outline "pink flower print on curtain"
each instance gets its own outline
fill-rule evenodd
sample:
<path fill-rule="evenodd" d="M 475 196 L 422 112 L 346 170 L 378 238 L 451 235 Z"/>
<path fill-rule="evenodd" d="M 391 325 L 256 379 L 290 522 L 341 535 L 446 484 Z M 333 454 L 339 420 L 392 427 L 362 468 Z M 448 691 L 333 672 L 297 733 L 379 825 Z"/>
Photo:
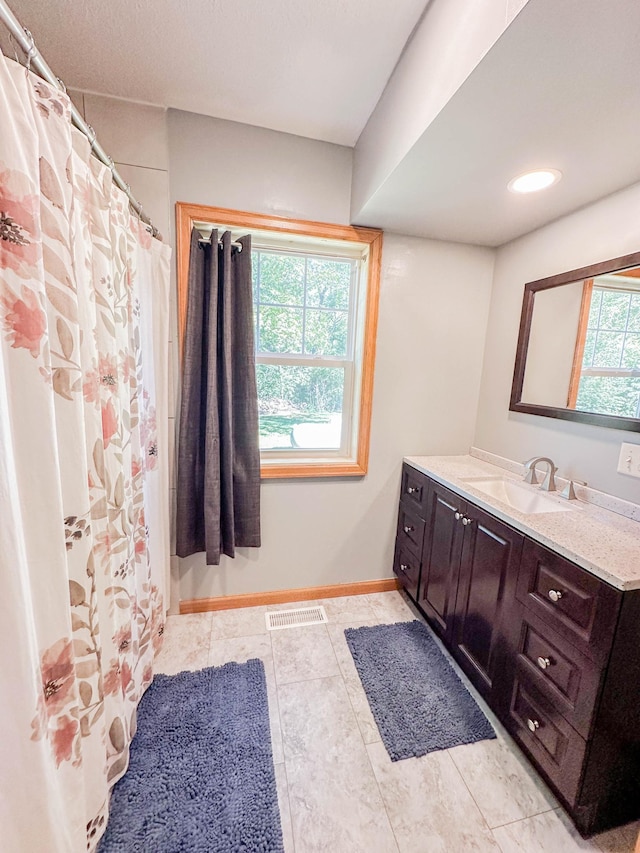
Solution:
<path fill-rule="evenodd" d="M 0 268 L 8 268 L 24 279 L 31 277 L 38 259 L 40 237 L 36 213 L 39 206 L 39 201 L 27 176 L 19 171 L 3 168 L 0 161 Z"/>
<path fill-rule="evenodd" d="M 31 723 L 33 731 L 32 739 L 37 740 L 46 737 L 50 743 L 57 767 L 64 761 L 72 761 L 77 765 L 81 760 L 78 737 L 79 731 L 79 722 L 73 716 L 77 699 L 75 693 L 76 682 L 74 657 L 71 642 L 65 638 L 58 641 L 43 653 L 40 664 L 40 670 L 42 682 L 42 694 L 39 700 L 36 713 Z"/>
<path fill-rule="evenodd" d="M 35 292 L 23 284 L 20 289 L 20 295 L 16 296 L 6 285 L 0 295 L 0 307 L 3 313 L 2 321 L 4 329 L 13 348 L 23 348 L 28 350 L 33 357 L 37 358 L 40 353 L 42 339 L 46 331 L 46 317 Z"/>
<path fill-rule="evenodd" d="M 129 213 L 127 197 L 113 185 L 110 170 L 91 156 L 88 141 L 69 124 L 69 98 L 0 54 L 0 362 L 0 493 L 6 500 L 0 506 L 0 594 L 5 605 L 0 626 L 0 643 L 11 652 L 0 669 L 0 727 L 4 733 L 4 764 L 20 768 L 25 781 L 0 799 L 3 850 L 41 850 L 44 842 L 48 853 L 93 853 L 107 824 L 110 788 L 127 769 L 129 745 L 136 725 L 137 703 L 152 679 L 154 655 L 161 646 L 166 607 L 165 586 L 168 557 L 167 371 L 169 252 Z"/>

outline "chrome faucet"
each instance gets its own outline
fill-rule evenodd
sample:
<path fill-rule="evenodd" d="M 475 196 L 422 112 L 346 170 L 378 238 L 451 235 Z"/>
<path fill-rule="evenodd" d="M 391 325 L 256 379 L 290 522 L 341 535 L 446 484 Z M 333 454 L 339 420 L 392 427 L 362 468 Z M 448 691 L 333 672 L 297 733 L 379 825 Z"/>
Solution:
<path fill-rule="evenodd" d="M 538 484 L 538 480 L 536 474 L 536 467 L 539 462 L 544 462 L 548 464 L 548 469 L 543 481 L 540 485 L 540 489 L 546 491 L 556 491 L 556 486 L 554 476 L 557 471 L 557 468 L 549 457 L 534 457 L 523 463 L 526 471 L 524 482 L 531 484 Z"/>

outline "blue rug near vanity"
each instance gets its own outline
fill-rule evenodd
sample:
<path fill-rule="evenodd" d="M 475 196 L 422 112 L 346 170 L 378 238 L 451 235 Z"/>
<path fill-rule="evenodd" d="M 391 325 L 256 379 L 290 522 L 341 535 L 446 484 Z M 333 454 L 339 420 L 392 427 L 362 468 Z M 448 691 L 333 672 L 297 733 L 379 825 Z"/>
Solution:
<path fill-rule="evenodd" d="M 444 655 L 427 627 L 418 620 L 414 621 L 345 630 L 345 635 L 383 742 L 392 761 L 421 756 L 434 751 L 496 737 L 493 728 Z"/>
<path fill-rule="evenodd" d="M 254 658 L 243 664 L 231 663 L 194 672 L 183 672 L 173 676 L 157 675 L 139 704 L 138 729 L 131 745 L 129 770 L 112 791 L 109 822 L 98 853 L 133 853 L 137 851 L 160 853 L 245 853 L 284 853 L 272 752 L 264 665 Z"/>

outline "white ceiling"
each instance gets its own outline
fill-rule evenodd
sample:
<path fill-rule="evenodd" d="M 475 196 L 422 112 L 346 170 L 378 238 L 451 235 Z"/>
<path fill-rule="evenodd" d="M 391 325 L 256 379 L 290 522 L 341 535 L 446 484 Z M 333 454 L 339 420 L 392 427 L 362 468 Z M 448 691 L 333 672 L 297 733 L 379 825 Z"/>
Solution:
<path fill-rule="evenodd" d="M 394 170 L 361 208 L 352 212 L 352 221 L 402 233 L 491 246 L 500 245 L 593 201 L 640 180 L 640 1 L 634 0 L 530 0 Z M 564 178 L 549 190 L 529 195 L 515 195 L 506 190 L 509 179 L 525 171 L 549 166 L 561 170 Z"/>
<path fill-rule="evenodd" d="M 9 0 L 9 5 L 24 26 L 28 27 L 53 70 L 70 87 L 204 114 L 351 146 L 356 142 L 426 4 L 426 0 L 235 0 L 107 0 Z"/>
<path fill-rule="evenodd" d="M 409 150 L 399 153 L 398 164 L 379 186 L 370 188 L 368 200 L 352 212 L 352 222 L 420 236 L 491 246 L 498 246 L 640 179 L 640 0 L 530 0 Z M 347 145 L 355 144 L 428 0 L 215 0 L 9 0 L 10 6 L 30 30 L 53 69 L 71 87 L 168 106 Z M 561 169 L 564 179 L 546 192 L 524 196 L 511 195 L 505 187 L 513 175 L 544 166 Z M 431 9 L 453 0 L 432 0 Z M 381 139 L 372 143 L 373 151 L 382 151 Z M 420 26 L 431 25 L 429 11 Z M 508 11 L 514 0 L 503 0 Z"/>

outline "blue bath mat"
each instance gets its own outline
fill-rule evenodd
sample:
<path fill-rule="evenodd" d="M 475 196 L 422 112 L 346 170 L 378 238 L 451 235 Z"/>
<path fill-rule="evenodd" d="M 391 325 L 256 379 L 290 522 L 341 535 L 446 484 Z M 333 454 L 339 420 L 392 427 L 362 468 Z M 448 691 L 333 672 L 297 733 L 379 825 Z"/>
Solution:
<path fill-rule="evenodd" d="M 430 752 L 496 737 L 492 727 L 441 651 L 428 628 L 418 620 L 409 622 L 345 630 L 345 635 L 383 742 L 392 761 L 421 756 Z"/>
<path fill-rule="evenodd" d="M 131 745 L 129 770 L 113 789 L 108 827 L 99 847 L 100 853 L 244 853 L 284 853 L 270 735 L 267 695 L 263 663 L 255 658 L 243 664 L 231 663 L 194 672 L 183 672 L 174 676 L 156 675 L 138 707 L 138 729 Z"/>

